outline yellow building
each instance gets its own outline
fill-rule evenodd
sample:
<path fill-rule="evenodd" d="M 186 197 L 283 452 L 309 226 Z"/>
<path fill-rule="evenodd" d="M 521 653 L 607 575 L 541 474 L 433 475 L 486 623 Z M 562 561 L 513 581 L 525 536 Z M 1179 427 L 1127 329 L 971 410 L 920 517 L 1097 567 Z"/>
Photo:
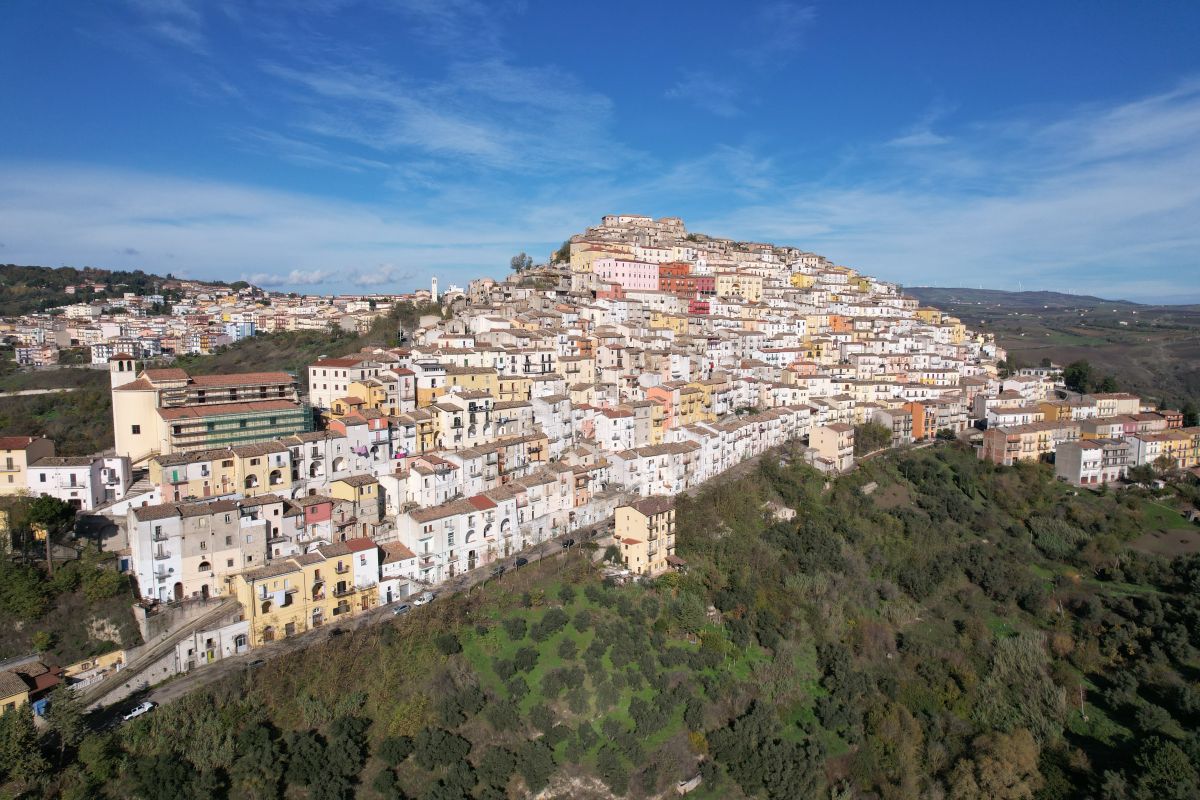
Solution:
<path fill-rule="evenodd" d="M 815 276 L 799 273 L 793 273 L 789 279 L 791 285 L 796 288 L 811 288 L 815 283 Z"/>
<path fill-rule="evenodd" d="M 675 515 L 673 498 L 656 496 L 643 499 L 626 506 L 619 506 L 615 513 L 614 539 L 625 567 L 636 574 L 652 576 L 662 573 L 669 567 L 675 551 Z"/>
<path fill-rule="evenodd" d="M 720 297 L 738 297 L 749 302 L 757 302 L 762 299 L 763 280 L 761 276 L 744 273 L 726 273 L 717 273 L 715 284 L 716 294 Z"/>
<path fill-rule="evenodd" d="M 532 379 L 527 376 L 516 376 L 504 375 L 497 378 L 498 392 L 496 399 L 501 402 L 510 401 L 525 401 L 531 398 Z"/>
<path fill-rule="evenodd" d="M 356 558 L 377 548 L 369 539 L 356 539 L 321 547 L 317 551 L 287 559 L 233 576 L 234 592 L 249 623 L 249 636 L 252 647 L 285 638 L 368 611 L 378 605 L 378 558 L 375 554 L 368 562 L 376 572 L 373 578 L 366 571 L 356 571 Z"/>
<path fill-rule="evenodd" d="M 241 492 L 236 459 L 229 447 L 210 450 L 178 453 L 151 458 L 148 467 L 148 476 L 151 483 L 160 488 L 164 502 L 193 498 L 216 497 Z"/>
<path fill-rule="evenodd" d="M 917 319 L 928 324 L 936 325 L 941 323 L 942 315 L 940 310 L 933 308 L 927 308 L 921 307 L 914 312 Z"/>
<path fill-rule="evenodd" d="M 688 326 L 688 317 L 685 315 L 674 314 L 658 311 L 654 311 L 651 316 L 650 323 L 650 329 L 661 329 L 670 330 L 679 335 L 686 335 Z"/>
<path fill-rule="evenodd" d="M 483 367 L 469 367 L 447 366 L 446 371 L 444 389 L 436 395 L 445 394 L 450 388 L 455 386 L 472 391 L 481 391 L 486 392 L 494 398 L 499 399 L 500 391 L 500 379 L 495 369 Z"/>
<path fill-rule="evenodd" d="M 0 714 L 18 708 L 28 702 L 29 694 L 29 687 L 21 677 L 10 671 L 2 671 L 0 675 Z"/>
<path fill-rule="evenodd" d="M 235 469 L 240 492 L 248 497 L 270 493 L 290 496 L 292 484 L 291 450 L 277 441 L 233 447 L 231 451 L 235 462 Z"/>
<path fill-rule="evenodd" d="M 0 495 L 9 495 L 24 494 L 28 491 L 27 467 L 41 458 L 55 456 L 55 447 L 52 441 L 43 437 L 23 436 L 0 436 Z"/>

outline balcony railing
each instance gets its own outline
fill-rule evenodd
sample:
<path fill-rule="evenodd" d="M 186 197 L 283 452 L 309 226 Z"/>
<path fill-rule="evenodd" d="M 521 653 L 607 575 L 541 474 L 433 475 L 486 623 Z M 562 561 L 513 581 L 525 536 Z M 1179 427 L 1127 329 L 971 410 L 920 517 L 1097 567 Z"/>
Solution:
<path fill-rule="evenodd" d="M 334 597 L 344 597 L 355 593 L 357 587 L 351 586 L 338 589 L 334 589 L 332 593 Z"/>
<path fill-rule="evenodd" d="M 159 551 L 154 554 L 153 559 L 157 561 L 165 560 L 171 558 L 171 553 L 168 551 Z"/>

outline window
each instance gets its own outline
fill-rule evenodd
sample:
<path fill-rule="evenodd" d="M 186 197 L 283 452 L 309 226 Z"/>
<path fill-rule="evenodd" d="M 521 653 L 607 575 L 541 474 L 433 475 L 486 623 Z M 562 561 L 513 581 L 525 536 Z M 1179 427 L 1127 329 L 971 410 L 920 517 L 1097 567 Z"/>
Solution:
<path fill-rule="evenodd" d="M 232 559 L 227 559 L 227 568 L 233 568 L 234 566 L 234 560 Z"/>
<path fill-rule="evenodd" d="M 233 538 L 232 536 L 226 536 L 225 539 L 225 545 L 228 546 L 232 546 L 232 542 Z M 228 514 L 227 516 L 227 522 L 228 520 Z"/>
<path fill-rule="evenodd" d="M 45 483 L 46 481 L 46 474 L 41 472 L 40 477 L 40 482 Z"/>
<path fill-rule="evenodd" d="M 253 535 L 248 534 L 247 536 L 246 534 L 246 543 L 249 544 L 253 544 L 254 539 Z"/>
<path fill-rule="evenodd" d="M 141 426 L 136 424 L 131 426 L 131 435 L 140 435 L 141 431 Z"/>
<path fill-rule="evenodd" d="M 199 548 L 202 552 L 203 551 L 207 549 L 207 543 L 201 539 Z"/>

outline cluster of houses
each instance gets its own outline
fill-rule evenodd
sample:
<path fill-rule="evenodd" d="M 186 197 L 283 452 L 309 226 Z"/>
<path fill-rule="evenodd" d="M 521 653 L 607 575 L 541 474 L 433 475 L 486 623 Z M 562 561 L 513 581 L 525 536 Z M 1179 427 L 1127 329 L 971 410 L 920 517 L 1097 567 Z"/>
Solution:
<path fill-rule="evenodd" d="M 300 330 L 366 332 L 377 317 L 387 313 L 396 298 L 389 296 L 349 296 L 329 297 L 269 295 L 254 287 L 232 288 L 224 285 L 170 278 L 159 281 L 151 293 L 122 292 L 120 297 L 105 293 L 112 288 L 99 283 L 65 287 L 67 294 L 78 298 L 78 302 L 16 317 L 0 318 L 0 335 L 13 343 L 16 363 L 29 367 L 59 364 L 62 350 L 84 350 L 90 363 L 102 367 L 116 354 L 139 359 L 152 359 L 180 354 L 206 354 L 259 333 Z"/>
<path fill-rule="evenodd" d="M 86 502 L 121 520 L 129 541 L 128 562 L 144 599 L 169 603 L 191 598 L 236 597 L 241 609 L 235 649 L 287 637 L 422 592 L 469 571 L 491 569 L 523 551 L 582 528 L 604 526 L 599 545 L 630 574 L 649 575 L 684 566 L 675 554 L 674 497 L 780 444 L 793 444 L 814 467 L 833 474 L 854 466 L 856 427 L 873 422 L 889 431 L 892 447 L 978 433 L 980 456 L 1004 465 L 1055 454 L 1060 476 L 1083 485 L 1113 480 L 1138 463 L 1196 465 L 1200 430 L 1184 428 L 1178 412 L 1149 410 L 1131 394 L 1066 396 L 1055 372 L 1035 369 L 1002 378 L 997 365 L 1006 355 L 991 338 L 903 294 L 900 288 L 800 249 L 689 234 L 680 219 L 613 215 L 571 239 L 556 261 L 501 280 L 479 279 L 454 296 L 450 318 L 426 318 L 405 345 L 322 358 L 308 366 L 303 382 L 286 372 L 193 376 L 180 369 L 145 368 L 129 353 L 110 355 L 116 455 L 77 466 L 95 488 L 116 480 L 116 495 L 89 487 Z M 33 491 L 72 480 L 68 466 L 26 442 L 23 487 Z M 130 465 L 145 477 L 128 493 Z"/>

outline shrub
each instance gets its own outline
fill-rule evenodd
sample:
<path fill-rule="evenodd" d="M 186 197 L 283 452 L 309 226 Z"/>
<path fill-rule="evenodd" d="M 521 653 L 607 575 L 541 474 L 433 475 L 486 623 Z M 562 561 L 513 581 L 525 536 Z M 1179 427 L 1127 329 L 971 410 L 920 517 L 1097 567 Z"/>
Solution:
<path fill-rule="evenodd" d="M 435 640 L 435 645 L 442 654 L 448 656 L 462 652 L 462 646 L 457 636 L 453 633 L 446 632 L 437 636 Z"/>
<path fill-rule="evenodd" d="M 510 640 L 515 641 L 519 641 L 525 638 L 528 627 L 527 620 L 523 617 L 512 617 L 505 620 L 503 624 L 505 630 Z"/>

